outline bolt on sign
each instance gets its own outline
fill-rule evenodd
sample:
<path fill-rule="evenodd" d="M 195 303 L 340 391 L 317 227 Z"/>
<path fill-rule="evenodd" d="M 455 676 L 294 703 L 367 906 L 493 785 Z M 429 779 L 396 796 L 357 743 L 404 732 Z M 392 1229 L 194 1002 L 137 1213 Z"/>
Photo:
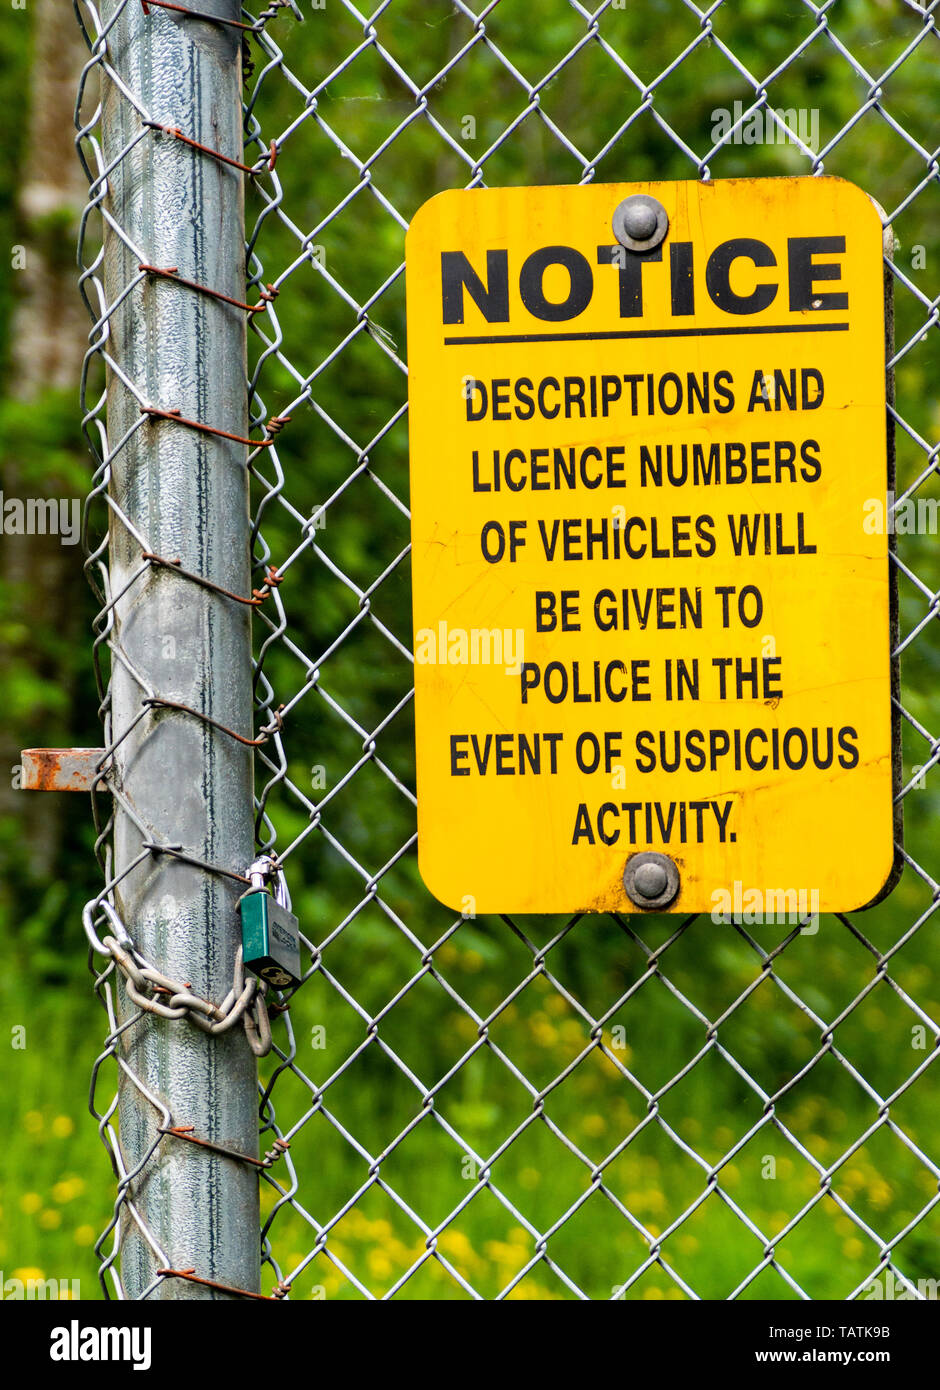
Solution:
<path fill-rule="evenodd" d="M 859 188 L 837 178 L 805 178 L 447 191 L 422 206 L 407 235 L 407 273 L 419 865 L 427 887 L 460 911 L 740 910 L 758 892 L 783 912 L 853 910 L 883 896 L 895 875 L 889 535 L 870 518 L 888 490 L 883 232 L 876 206 Z"/>

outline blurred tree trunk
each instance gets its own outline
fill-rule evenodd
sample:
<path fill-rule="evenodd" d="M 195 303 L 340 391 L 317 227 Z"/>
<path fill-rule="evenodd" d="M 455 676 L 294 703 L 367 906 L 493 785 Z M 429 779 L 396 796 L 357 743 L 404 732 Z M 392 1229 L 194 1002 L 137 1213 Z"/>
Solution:
<path fill-rule="evenodd" d="M 27 236 L 27 266 L 21 274 L 21 296 L 14 322 L 14 393 L 31 400 L 47 389 L 76 390 L 90 325 L 76 288 L 75 234 L 87 191 L 75 148 L 74 110 L 79 76 L 88 54 L 71 11 L 57 0 L 35 0 L 35 32 L 25 173 L 18 205 Z"/>
<path fill-rule="evenodd" d="M 73 114 L 78 78 L 87 53 L 71 8 L 56 0 L 35 0 L 30 7 L 34 29 L 28 122 L 17 209 L 25 265 L 15 273 L 19 294 L 12 325 L 8 395 L 41 411 L 48 392 L 73 393 L 76 399 L 75 426 L 78 420 L 77 387 L 89 326 L 76 286 L 75 233 L 86 192 L 75 148 Z M 29 634 L 51 633 L 57 638 L 52 647 L 68 643 L 73 651 L 82 638 L 82 559 L 79 545 L 64 545 L 58 535 L 3 535 L 0 539 L 0 576 L 10 611 L 3 615 L 8 625 L 24 626 Z M 64 794 L 18 792 L 11 786 L 21 747 L 54 743 L 42 708 L 37 716 L 0 720 L 0 816 L 16 818 L 20 826 L 17 882 L 48 880 L 55 872 L 69 800 Z M 36 657 L 32 675 L 59 688 L 66 682 L 66 705 L 70 707 L 73 663 L 64 668 L 27 635 L 23 643 L 0 644 L 0 688 L 6 688 L 12 664 Z M 21 476 L 15 440 L 8 440 L 0 483 L 5 497 L 64 497 L 76 490 L 50 468 L 40 479 Z M 82 452 L 77 427 L 71 438 L 60 441 L 57 447 Z"/>

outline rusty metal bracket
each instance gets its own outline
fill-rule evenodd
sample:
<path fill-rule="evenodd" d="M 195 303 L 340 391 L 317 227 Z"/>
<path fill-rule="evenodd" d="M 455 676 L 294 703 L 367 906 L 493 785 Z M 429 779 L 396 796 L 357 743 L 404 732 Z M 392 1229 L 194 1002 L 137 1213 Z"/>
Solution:
<path fill-rule="evenodd" d="M 102 789 L 106 750 L 102 748 L 32 748 L 21 751 L 21 790 L 49 791 L 92 792 L 97 784 Z"/>

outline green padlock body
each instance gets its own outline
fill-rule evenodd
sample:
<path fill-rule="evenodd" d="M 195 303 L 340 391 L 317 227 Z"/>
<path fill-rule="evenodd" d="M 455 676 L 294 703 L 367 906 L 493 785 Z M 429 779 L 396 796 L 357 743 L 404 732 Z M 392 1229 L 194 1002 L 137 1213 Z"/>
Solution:
<path fill-rule="evenodd" d="M 299 943 L 299 925 L 296 917 L 279 904 L 266 890 L 258 888 L 250 890 L 239 899 L 244 967 L 277 988 L 300 984 L 302 974 Z"/>

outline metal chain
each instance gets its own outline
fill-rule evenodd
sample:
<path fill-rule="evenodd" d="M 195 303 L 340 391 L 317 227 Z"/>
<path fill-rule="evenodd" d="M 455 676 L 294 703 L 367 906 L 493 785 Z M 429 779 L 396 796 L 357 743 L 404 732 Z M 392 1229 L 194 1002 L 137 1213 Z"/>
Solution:
<path fill-rule="evenodd" d="M 270 1052 L 272 1040 L 266 996 L 269 987 L 266 981 L 245 974 L 241 946 L 236 951 L 232 987 L 221 1003 L 215 1004 L 194 994 L 189 982 L 174 980 L 148 962 L 134 944 L 108 895 L 101 895 L 84 906 L 83 924 L 91 949 L 112 959 L 124 977 L 128 998 L 143 1011 L 168 1019 L 188 1018 L 193 1025 L 212 1035 L 223 1034 L 241 1020 L 254 1055 L 262 1058 Z M 258 876 L 265 880 L 281 875 L 280 866 L 275 856 L 264 855 L 252 863 L 245 875 L 235 875 L 212 865 L 201 866 L 239 879 L 250 886 Z M 179 853 L 178 846 L 157 846 L 145 843 L 142 852 L 126 872 L 142 861 L 150 851 L 159 849 L 192 862 L 199 862 Z M 95 917 L 99 914 L 113 926 L 118 936 L 107 934 L 100 938 L 95 929 Z M 110 894 L 117 881 L 108 886 Z"/>
<path fill-rule="evenodd" d="M 102 941 L 125 978 L 128 997 L 141 1009 L 168 1019 L 188 1018 L 195 1026 L 208 1033 L 216 1035 L 226 1032 L 242 1019 L 249 1042 L 256 1056 L 263 1057 L 271 1050 L 271 1032 L 264 996 L 265 983 L 245 975 L 240 947 L 236 957 L 232 989 L 222 1002 L 216 1005 L 193 994 L 187 982 L 174 981 L 150 965 L 137 965 L 128 950 L 121 948 L 113 937 L 105 936 Z"/>

